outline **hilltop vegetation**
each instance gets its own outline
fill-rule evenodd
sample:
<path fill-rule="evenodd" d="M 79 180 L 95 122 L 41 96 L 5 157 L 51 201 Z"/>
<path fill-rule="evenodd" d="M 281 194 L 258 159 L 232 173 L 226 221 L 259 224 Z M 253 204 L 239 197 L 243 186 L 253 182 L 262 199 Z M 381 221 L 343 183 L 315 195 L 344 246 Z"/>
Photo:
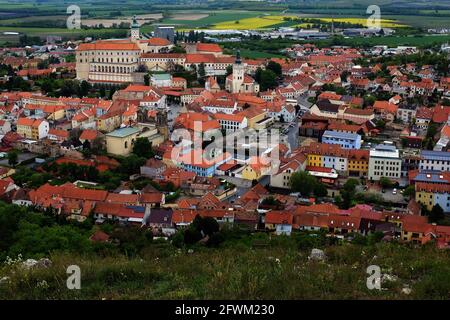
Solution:
<path fill-rule="evenodd" d="M 3 204 L 0 208 L 1 252 L 9 254 L 14 261 L 21 252 L 23 259 L 47 257 L 54 263 L 48 268 L 23 269 L 21 261 L 4 263 L 7 254 L 2 255 L 0 267 L 0 299 L 362 299 L 450 299 L 450 252 L 436 249 L 434 245 L 415 247 L 394 243 L 381 243 L 377 235 L 367 237 L 355 236 L 353 243 L 341 242 L 321 234 L 295 233 L 290 237 L 277 237 L 262 233 L 252 235 L 244 230 L 224 228 L 220 233 L 222 241 L 217 246 L 189 245 L 182 241 L 176 241 L 176 246 L 169 241 L 152 239 L 148 233 L 137 228 L 121 228 L 109 224 L 101 227 L 118 241 L 111 243 L 92 243 L 88 238 L 97 227 L 88 222 L 82 224 L 68 223 L 49 213 L 44 214 Z M 370 265 L 379 265 L 383 273 L 390 274 L 393 281 L 383 283 L 383 291 L 368 290 L 366 286 L 366 268 Z M 71 265 L 78 265 L 81 269 L 81 290 L 70 290 L 66 289 L 67 269 Z M 312 248 L 323 248 L 328 259 L 322 263 L 307 259 Z M 404 287 L 413 289 L 410 295 L 402 293 Z"/>

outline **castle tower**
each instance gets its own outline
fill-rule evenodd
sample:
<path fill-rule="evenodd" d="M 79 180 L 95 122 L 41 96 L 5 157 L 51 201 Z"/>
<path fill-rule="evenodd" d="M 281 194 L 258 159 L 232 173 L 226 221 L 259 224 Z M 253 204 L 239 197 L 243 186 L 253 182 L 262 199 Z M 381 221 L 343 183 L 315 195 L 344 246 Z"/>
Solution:
<path fill-rule="evenodd" d="M 245 70 L 245 64 L 242 63 L 240 55 L 240 51 L 238 50 L 236 55 L 236 59 L 234 64 L 233 64 L 232 85 L 232 93 L 239 93 L 244 82 Z"/>
<path fill-rule="evenodd" d="M 168 139 L 169 135 L 168 122 L 168 117 L 167 112 L 168 111 L 159 109 L 158 111 L 157 109 L 156 122 L 156 126 L 160 134 L 164 136 L 165 139 Z"/>
<path fill-rule="evenodd" d="M 140 38 L 140 26 L 137 20 L 136 16 L 133 16 L 133 18 L 131 26 L 131 40 L 134 41 L 138 41 Z"/>

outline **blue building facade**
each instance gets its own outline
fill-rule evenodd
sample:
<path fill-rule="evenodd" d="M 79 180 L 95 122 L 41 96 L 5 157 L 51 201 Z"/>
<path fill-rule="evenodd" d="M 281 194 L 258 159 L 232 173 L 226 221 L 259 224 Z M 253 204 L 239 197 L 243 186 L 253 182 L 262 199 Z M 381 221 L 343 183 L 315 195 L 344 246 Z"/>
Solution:
<path fill-rule="evenodd" d="M 327 130 L 328 131 L 325 131 L 322 137 L 322 143 L 331 144 L 336 144 L 341 146 L 342 148 L 347 149 L 360 149 L 361 147 L 361 136 L 358 134 L 342 132 L 335 131 L 331 131 Z"/>

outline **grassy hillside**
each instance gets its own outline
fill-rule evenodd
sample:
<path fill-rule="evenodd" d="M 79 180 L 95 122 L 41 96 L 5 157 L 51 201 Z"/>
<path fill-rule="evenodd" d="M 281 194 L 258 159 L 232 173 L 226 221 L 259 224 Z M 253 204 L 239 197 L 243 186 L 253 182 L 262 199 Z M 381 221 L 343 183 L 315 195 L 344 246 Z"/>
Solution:
<path fill-rule="evenodd" d="M 183 249 L 176 249 L 168 244 L 155 244 L 145 249 L 138 258 L 128 259 L 123 256 L 105 257 L 74 256 L 66 254 L 52 254 L 53 265 L 49 268 L 27 271 L 4 265 L 0 270 L 0 278 L 6 275 L 11 277 L 10 283 L 0 285 L 0 299 L 413 299 L 450 299 L 450 253 L 429 247 L 415 248 L 393 244 L 378 244 L 370 247 L 351 244 L 327 247 L 328 262 L 313 262 L 308 260 L 309 249 L 301 250 L 293 239 L 277 238 L 268 248 L 253 249 L 243 243 L 232 247 L 214 248 L 194 248 L 193 254 Z M 380 265 L 382 271 L 399 277 L 397 281 L 385 283 L 382 291 L 366 289 L 366 267 L 371 264 Z M 81 290 L 67 290 L 65 285 L 67 277 L 66 268 L 73 263 L 81 267 Z M 400 292 L 406 284 L 413 289 L 409 296 Z"/>

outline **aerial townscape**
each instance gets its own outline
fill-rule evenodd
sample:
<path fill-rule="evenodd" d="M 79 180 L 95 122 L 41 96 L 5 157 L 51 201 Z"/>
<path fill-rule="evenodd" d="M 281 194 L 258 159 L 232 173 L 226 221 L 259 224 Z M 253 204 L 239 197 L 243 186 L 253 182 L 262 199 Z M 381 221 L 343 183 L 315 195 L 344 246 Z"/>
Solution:
<path fill-rule="evenodd" d="M 22 13 L 23 24 L 10 25 L 0 12 L 0 88 L 0 299 L 160 299 L 305 299 L 318 298 L 357 299 L 361 298 L 430 299 L 450 298 L 450 67 L 446 25 L 417 26 L 389 15 L 377 30 L 366 27 L 367 14 L 360 19 L 325 16 L 294 15 L 293 10 L 255 15 L 201 11 L 135 10 L 116 20 L 114 10 L 100 19 L 94 13 L 81 17 L 89 21 L 77 35 L 50 32 L 64 27 L 51 21 L 31 20 L 33 13 L 14 11 L 17 2 L 5 1 L 5 14 Z M 86 273 L 80 292 L 57 287 L 65 281 L 67 265 L 79 265 Z M 366 288 L 367 266 L 381 266 L 383 291 Z M 25 33 L 26 23 L 42 22 L 43 33 Z M 270 8 L 289 8 L 289 1 L 262 1 Z M 439 34 L 443 42 L 426 42 Z M 19 275 L 34 269 L 25 279 Z"/>

